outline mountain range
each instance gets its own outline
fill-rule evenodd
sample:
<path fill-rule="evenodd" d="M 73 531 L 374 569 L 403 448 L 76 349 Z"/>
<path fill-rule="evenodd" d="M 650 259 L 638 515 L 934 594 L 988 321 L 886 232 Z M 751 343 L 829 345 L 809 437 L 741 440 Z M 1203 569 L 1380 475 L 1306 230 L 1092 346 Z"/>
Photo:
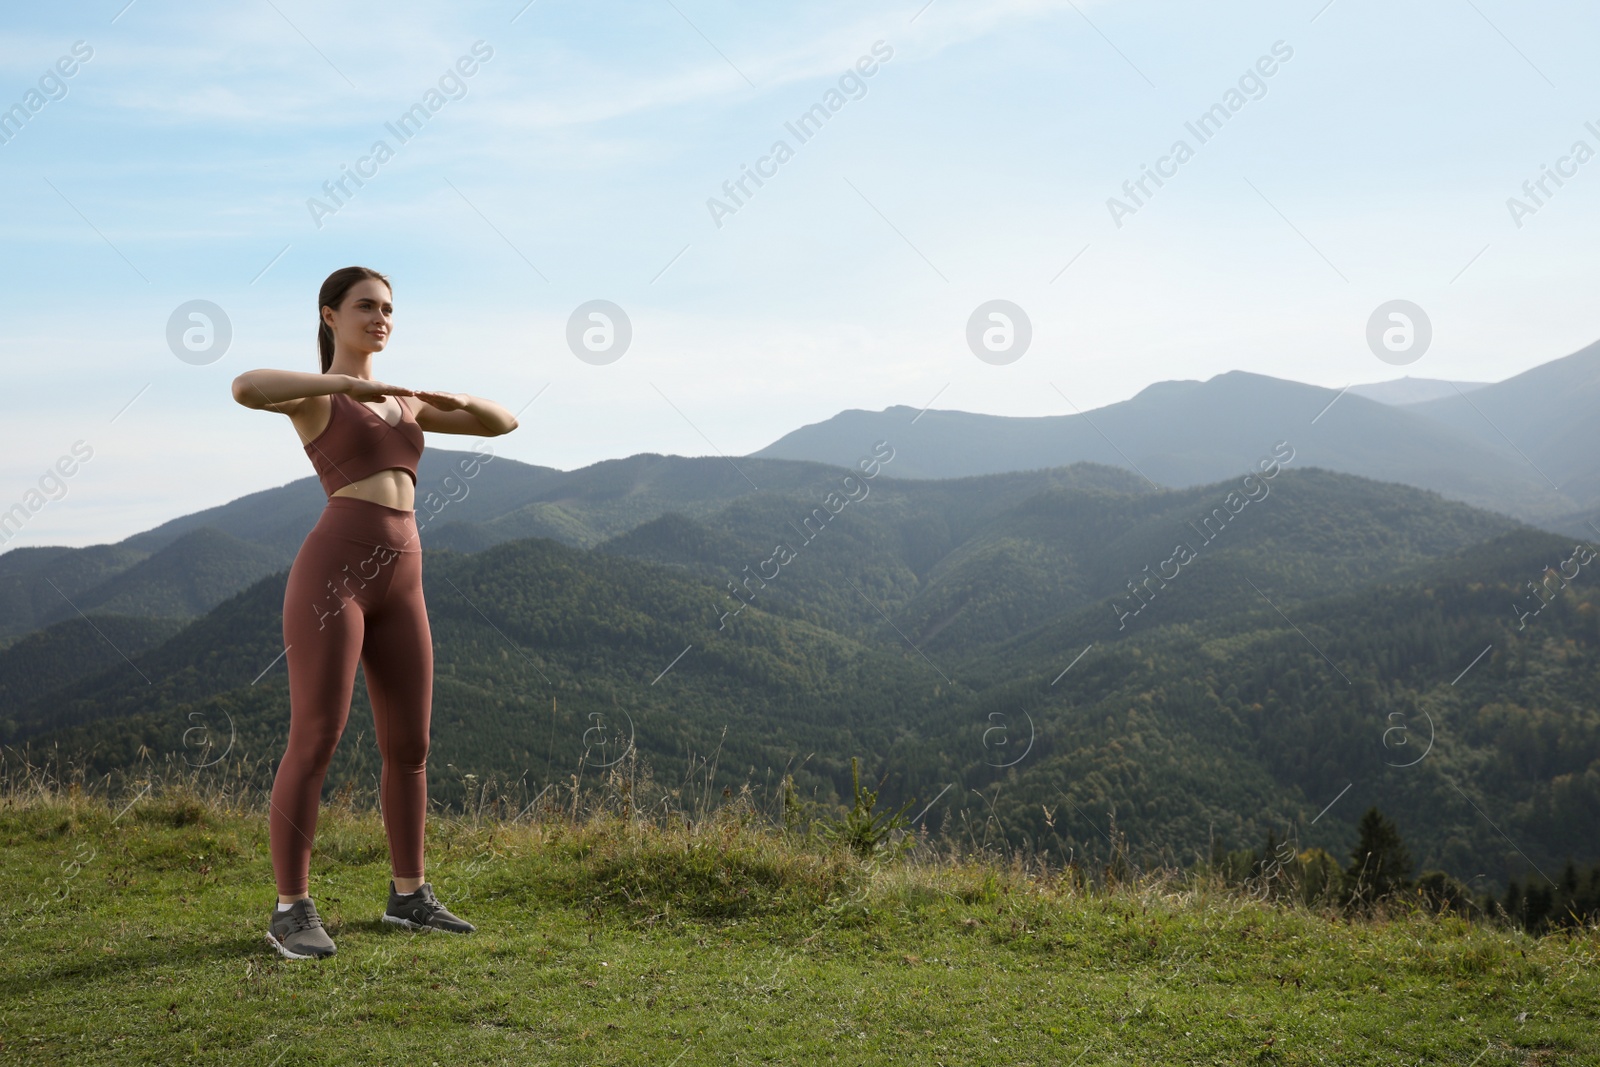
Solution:
<path fill-rule="evenodd" d="M 1148 862 L 1174 862 L 1272 833 L 1339 852 L 1369 803 L 1396 818 L 1420 863 L 1491 882 L 1600 858 L 1600 723 L 1594 704 L 1600 619 L 1571 538 L 1553 532 L 1588 490 L 1578 407 L 1595 354 L 1590 350 L 1497 384 L 1411 382 L 1391 391 L 1403 404 L 1241 373 L 1151 387 L 1124 404 L 1062 419 L 1022 420 L 933 411 L 846 412 L 744 458 L 637 455 L 564 473 L 495 456 L 464 478 L 461 452 L 430 448 L 418 473 L 418 511 L 436 659 L 431 796 L 460 804 L 475 781 L 546 788 L 639 754 L 658 774 L 728 788 L 787 774 L 818 804 L 849 797 L 849 757 L 860 755 L 894 806 L 913 801 L 936 830 L 1002 838 L 1060 855 L 1102 858 L 1119 831 Z M 0 556 L 0 738 L 8 758 L 69 759 L 92 775 L 134 775 L 144 760 L 254 760 L 269 772 L 288 728 L 280 613 L 287 567 L 323 501 L 310 477 L 174 520 L 110 546 L 15 549 Z M 329 791 L 375 774 L 370 705 L 358 685 L 350 731 L 328 776 Z M 1553 390 L 1542 433 L 1518 399 Z M 1515 434 L 1500 452 L 1466 415 Z M 1049 449 L 1094 448 L 1110 452 L 1055 464 Z M 1507 451 L 1556 480 L 1542 488 L 1505 457 Z M 1518 507 L 1481 505 L 1504 482 Z M 1516 508 L 1545 508 L 1558 519 L 1531 524 Z"/>
<path fill-rule="evenodd" d="M 1128 468 L 1161 485 L 1181 487 L 1215 481 L 1249 468 L 1265 441 L 1289 440 L 1305 464 L 1411 485 L 1563 533 L 1582 534 L 1600 506 L 1600 425 L 1589 413 L 1600 400 L 1600 343 L 1494 384 L 1456 383 L 1411 379 L 1340 391 L 1236 370 L 1202 381 L 1167 381 L 1151 385 L 1131 398 L 1089 412 L 1022 418 L 896 406 L 877 412 L 849 410 L 786 434 L 753 455 L 849 464 L 863 439 L 889 438 L 905 456 L 896 476 L 938 479 L 1091 462 Z"/>

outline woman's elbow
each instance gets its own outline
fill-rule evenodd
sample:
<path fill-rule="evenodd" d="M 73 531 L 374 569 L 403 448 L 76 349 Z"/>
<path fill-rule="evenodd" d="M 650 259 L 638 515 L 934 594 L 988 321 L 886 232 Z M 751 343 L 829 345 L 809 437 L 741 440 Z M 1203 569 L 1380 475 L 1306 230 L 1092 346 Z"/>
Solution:
<path fill-rule="evenodd" d="M 233 378 L 231 392 L 234 400 L 245 407 L 258 408 L 260 403 L 252 402 L 257 400 L 256 391 L 246 373 Z"/>

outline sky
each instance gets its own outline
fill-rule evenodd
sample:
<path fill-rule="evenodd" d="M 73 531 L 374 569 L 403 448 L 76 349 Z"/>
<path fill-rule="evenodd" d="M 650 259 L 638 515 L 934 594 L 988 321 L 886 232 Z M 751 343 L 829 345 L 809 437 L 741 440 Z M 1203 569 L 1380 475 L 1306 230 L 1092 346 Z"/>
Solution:
<path fill-rule="evenodd" d="M 1600 210 L 1600 79 L 1588 54 L 1600 17 L 1591 5 L 1477 0 L 1176 3 L 1129 0 L 874 0 L 759 6 L 692 0 L 325 4 L 286 0 L 210 5 L 117 0 L 7 8 L 0 45 L 0 369 L 0 511 L 22 500 L 63 457 L 90 453 L 8 545 L 110 543 L 166 520 L 314 473 L 287 418 L 234 403 L 231 378 L 256 366 L 315 371 L 316 290 L 329 271 L 359 263 L 393 279 L 396 329 L 374 370 L 386 382 L 486 396 L 518 414 L 520 429 L 493 442 L 496 454 L 563 470 L 642 452 L 739 456 L 844 410 L 904 405 L 1021 416 L 1070 414 L 1126 399 L 1152 383 L 1245 370 L 1332 387 L 1411 376 L 1494 382 L 1600 339 L 1600 312 L 1589 290 Z"/>

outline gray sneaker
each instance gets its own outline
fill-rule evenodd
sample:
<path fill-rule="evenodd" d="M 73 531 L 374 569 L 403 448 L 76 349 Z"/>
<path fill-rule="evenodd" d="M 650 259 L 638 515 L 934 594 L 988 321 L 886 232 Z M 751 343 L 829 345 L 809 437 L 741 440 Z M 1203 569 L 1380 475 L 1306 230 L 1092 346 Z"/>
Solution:
<path fill-rule="evenodd" d="M 299 960 L 333 956 L 336 951 L 335 944 L 326 932 L 312 900 L 308 897 L 297 901 L 287 910 L 281 912 L 274 909 L 267 937 L 268 942 L 286 959 Z"/>
<path fill-rule="evenodd" d="M 451 914 L 434 896 L 430 883 L 423 882 L 417 890 L 409 894 L 398 894 L 391 878 L 389 900 L 383 921 L 400 925 L 412 929 L 433 929 L 465 934 L 476 930 L 473 925 Z"/>

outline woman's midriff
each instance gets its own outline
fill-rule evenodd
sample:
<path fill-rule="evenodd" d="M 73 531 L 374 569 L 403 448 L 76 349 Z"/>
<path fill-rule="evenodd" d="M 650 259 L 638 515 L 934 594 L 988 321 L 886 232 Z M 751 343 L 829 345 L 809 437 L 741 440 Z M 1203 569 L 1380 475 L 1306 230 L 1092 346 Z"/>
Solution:
<path fill-rule="evenodd" d="M 396 468 L 380 471 L 338 489 L 330 497 L 353 497 L 388 507 L 404 510 L 414 510 L 415 486 L 407 471 Z"/>

